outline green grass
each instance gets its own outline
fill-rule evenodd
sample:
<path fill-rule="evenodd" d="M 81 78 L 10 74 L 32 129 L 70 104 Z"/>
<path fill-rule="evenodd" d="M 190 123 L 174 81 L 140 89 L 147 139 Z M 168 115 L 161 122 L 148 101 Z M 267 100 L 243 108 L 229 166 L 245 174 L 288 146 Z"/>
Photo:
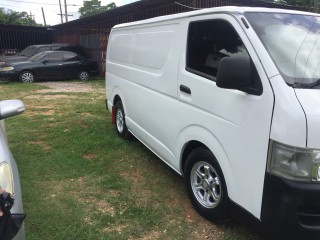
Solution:
<path fill-rule="evenodd" d="M 36 84 L 0 83 L 0 100 L 9 99 L 22 99 L 26 106 L 26 113 L 6 120 L 8 137 L 11 149 L 19 168 L 23 194 L 24 208 L 27 215 L 26 224 L 27 240 L 94 239 L 238 239 L 260 239 L 252 231 L 235 222 L 221 226 L 207 221 L 197 214 L 187 198 L 182 178 L 168 167 L 137 140 L 126 141 L 119 139 L 111 122 L 111 115 L 105 108 L 104 81 L 95 80 L 84 83 L 93 87 L 94 91 L 89 93 L 47 93 L 37 91 L 48 88 Z"/>

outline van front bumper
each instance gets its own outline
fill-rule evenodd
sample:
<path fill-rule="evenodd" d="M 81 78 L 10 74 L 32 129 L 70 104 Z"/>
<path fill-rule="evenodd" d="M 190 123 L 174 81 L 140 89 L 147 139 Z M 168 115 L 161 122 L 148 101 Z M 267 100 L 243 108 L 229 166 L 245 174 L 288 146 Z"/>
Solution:
<path fill-rule="evenodd" d="M 314 182 L 300 182 L 289 180 L 266 172 L 265 178 L 261 216 L 261 220 L 266 231 L 274 239 L 315 239 L 320 240 L 320 183 Z"/>

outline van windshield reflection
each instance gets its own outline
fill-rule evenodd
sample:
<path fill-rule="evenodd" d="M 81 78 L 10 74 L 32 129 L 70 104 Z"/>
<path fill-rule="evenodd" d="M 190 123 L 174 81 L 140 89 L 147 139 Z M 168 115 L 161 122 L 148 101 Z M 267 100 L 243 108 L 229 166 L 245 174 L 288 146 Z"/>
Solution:
<path fill-rule="evenodd" d="M 320 77 L 320 18 L 315 16 L 302 15 L 298 14 L 270 13 L 250 13 L 252 12 L 244 14 L 264 45 L 280 72 L 286 83 L 294 87 L 307 88 L 315 88 L 318 84 Z"/>

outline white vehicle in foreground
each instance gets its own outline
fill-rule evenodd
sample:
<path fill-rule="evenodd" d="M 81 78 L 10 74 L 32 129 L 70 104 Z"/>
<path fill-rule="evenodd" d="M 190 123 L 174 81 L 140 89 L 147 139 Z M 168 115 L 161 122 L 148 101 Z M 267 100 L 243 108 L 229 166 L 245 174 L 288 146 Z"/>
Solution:
<path fill-rule="evenodd" d="M 111 31 L 108 45 L 106 67 L 107 107 L 112 113 L 118 135 L 125 138 L 131 133 L 136 137 L 172 168 L 184 177 L 189 198 L 198 212 L 208 219 L 220 222 L 233 217 L 251 222 L 259 229 L 290 239 L 320 239 L 320 47 L 320 15 L 305 12 L 260 8 L 220 7 L 161 17 L 115 26 Z"/>
<path fill-rule="evenodd" d="M 0 101 L 0 240 L 25 240 L 25 231 L 23 222 L 26 216 L 23 211 L 23 207 L 18 169 L 8 146 L 5 129 L 4 119 L 10 117 L 20 114 L 25 110 L 24 104 L 19 100 L 7 100 L 3 101 Z"/>

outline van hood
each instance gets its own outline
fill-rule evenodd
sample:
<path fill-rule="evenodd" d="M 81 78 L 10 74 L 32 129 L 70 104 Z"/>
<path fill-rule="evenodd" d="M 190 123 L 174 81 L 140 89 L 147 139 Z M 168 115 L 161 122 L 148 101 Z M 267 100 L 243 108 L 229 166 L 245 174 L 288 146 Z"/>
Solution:
<path fill-rule="evenodd" d="M 306 116 L 307 126 L 307 147 L 309 148 L 313 148 L 320 149 L 320 89 L 295 89 L 296 95 L 304 111 Z"/>

